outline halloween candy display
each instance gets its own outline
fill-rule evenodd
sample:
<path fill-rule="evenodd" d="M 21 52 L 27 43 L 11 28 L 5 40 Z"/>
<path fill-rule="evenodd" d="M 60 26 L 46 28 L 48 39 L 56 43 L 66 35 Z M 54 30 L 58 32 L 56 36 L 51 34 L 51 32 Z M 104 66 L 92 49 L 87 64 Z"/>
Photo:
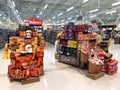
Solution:
<path fill-rule="evenodd" d="M 39 81 L 39 76 L 43 74 L 44 74 L 43 65 L 44 49 L 46 45 L 42 36 L 41 31 L 42 30 L 35 31 L 34 27 L 32 26 L 20 26 L 20 30 L 19 34 L 20 33 L 19 37 L 11 37 L 9 40 L 10 44 L 9 42 L 10 54 L 10 59 L 11 61 L 9 66 L 8 67 L 8 74 L 10 78 L 11 79 L 15 80 L 19 80 L 23 83 L 27 81 L 27 79 L 29 83 L 30 80 L 35 81 Z"/>
<path fill-rule="evenodd" d="M 60 41 L 60 45 L 59 43 L 60 48 L 59 53 L 60 51 L 59 61 L 65 63 L 76 66 L 79 66 L 79 61 L 77 59 L 77 33 L 78 35 L 76 25 L 75 26 L 73 22 L 70 22 L 64 26 L 64 29 L 61 36 Z"/>
<path fill-rule="evenodd" d="M 59 51 L 59 56 L 58 61 L 71 65 L 78 67 L 80 69 L 84 69 L 88 70 L 87 74 L 85 75 L 88 77 L 95 80 L 100 78 L 104 76 L 104 73 L 111 75 L 114 75 L 117 71 L 118 68 L 117 63 L 118 63 L 117 60 L 112 59 L 112 54 L 108 52 L 108 43 L 104 41 L 103 41 L 100 43 L 97 42 L 97 34 L 93 33 L 89 33 L 89 26 L 86 24 L 73 25 L 75 24 L 71 22 L 64 26 L 64 30 L 63 31 L 60 39 L 59 48 L 58 53 Z"/>

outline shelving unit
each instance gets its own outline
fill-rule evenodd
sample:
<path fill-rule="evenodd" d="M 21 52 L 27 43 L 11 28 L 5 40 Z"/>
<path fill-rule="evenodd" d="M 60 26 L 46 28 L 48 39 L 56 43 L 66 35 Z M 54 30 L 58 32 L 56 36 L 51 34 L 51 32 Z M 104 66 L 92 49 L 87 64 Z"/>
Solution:
<path fill-rule="evenodd" d="M 43 35 L 45 39 L 45 41 L 50 42 L 48 43 L 54 44 L 56 39 L 57 34 L 61 31 L 59 30 L 44 30 L 43 33 L 44 31 Z"/>
<path fill-rule="evenodd" d="M 3 48 L 6 42 L 8 42 L 8 36 L 7 29 L 2 29 L 1 27 L 0 32 L 0 48 Z"/>

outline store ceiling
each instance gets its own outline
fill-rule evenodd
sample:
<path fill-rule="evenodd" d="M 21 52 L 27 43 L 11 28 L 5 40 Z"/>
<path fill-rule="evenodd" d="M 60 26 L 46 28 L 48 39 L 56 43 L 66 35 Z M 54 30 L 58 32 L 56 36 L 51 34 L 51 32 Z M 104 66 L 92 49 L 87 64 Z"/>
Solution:
<path fill-rule="evenodd" d="M 120 1 L 120 0 L 0 0 L 0 20 L 2 21 L 6 21 L 19 22 L 17 21 L 22 22 L 27 19 L 33 17 L 37 17 L 45 21 L 45 23 L 64 23 L 68 21 L 77 21 L 77 16 L 81 16 L 85 17 L 81 20 L 84 20 L 86 23 L 91 21 L 92 19 L 96 19 L 101 22 L 105 24 L 108 23 L 116 23 L 119 21 L 120 21 L 119 17 L 120 15 L 120 4 L 115 6 L 112 6 L 112 3 Z M 112 11 L 112 12 L 109 11 L 113 10 Z M 108 12 L 108 14 L 105 13 Z M 91 14 L 90 12 L 91 10 Z M 84 2 L 86 3 L 83 3 Z"/>

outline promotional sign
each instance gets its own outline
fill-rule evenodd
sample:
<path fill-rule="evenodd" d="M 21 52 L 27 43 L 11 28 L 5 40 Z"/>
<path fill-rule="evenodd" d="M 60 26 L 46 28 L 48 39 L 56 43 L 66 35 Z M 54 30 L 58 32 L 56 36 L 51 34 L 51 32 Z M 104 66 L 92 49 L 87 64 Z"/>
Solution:
<path fill-rule="evenodd" d="M 30 25 L 35 25 L 42 26 L 43 21 L 36 18 L 30 18 L 26 20 L 25 23 L 28 23 Z"/>

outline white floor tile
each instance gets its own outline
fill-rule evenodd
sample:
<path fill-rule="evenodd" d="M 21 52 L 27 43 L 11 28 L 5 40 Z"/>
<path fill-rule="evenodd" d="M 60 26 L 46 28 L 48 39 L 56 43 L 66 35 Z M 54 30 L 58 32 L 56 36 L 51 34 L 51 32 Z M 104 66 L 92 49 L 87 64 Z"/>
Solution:
<path fill-rule="evenodd" d="M 120 90 L 120 70 L 114 75 L 112 76 L 104 74 L 106 75 L 102 78 L 95 81 L 86 77 L 85 74 L 81 74 L 78 70 L 78 69 L 71 66 L 67 65 L 57 62 L 55 58 L 54 57 L 54 47 L 53 45 L 49 45 L 47 49 L 45 51 L 44 63 L 45 75 L 40 77 L 40 82 L 33 83 L 24 85 L 21 85 L 20 82 L 14 82 L 10 83 L 8 78 L 7 75 L 7 71 L 8 65 L 10 61 L 8 60 L 4 60 L 2 59 L 3 55 L 3 49 L 0 50 L 0 85 L 1 90 Z M 110 47 L 110 52 L 113 53 L 113 58 L 114 58 L 120 61 L 119 57 L 120 55 L 120 45 L 112 45 L 114 46 Z M 119 65 L 119 70 L 120 68 L 120 63 Z"/>

